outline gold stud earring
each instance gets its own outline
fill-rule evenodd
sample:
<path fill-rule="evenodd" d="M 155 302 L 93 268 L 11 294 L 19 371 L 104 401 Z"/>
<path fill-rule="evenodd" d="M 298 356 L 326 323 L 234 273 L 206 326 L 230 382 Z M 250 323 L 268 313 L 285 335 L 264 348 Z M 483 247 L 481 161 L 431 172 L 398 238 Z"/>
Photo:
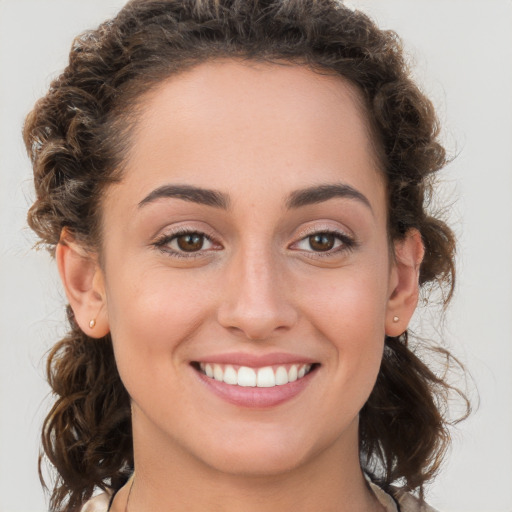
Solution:
<path fill-rule="evenodd" d="M 89 327 L 93 330 L 96 325 L 96 319 L 91 319 L 89 323 Z"/>
<path fill-rule="evenodd" d="M 398 316 L 394 316 L 393 318 L 393 322 L 396 323 L 399 321 L 399 317 Z"/>

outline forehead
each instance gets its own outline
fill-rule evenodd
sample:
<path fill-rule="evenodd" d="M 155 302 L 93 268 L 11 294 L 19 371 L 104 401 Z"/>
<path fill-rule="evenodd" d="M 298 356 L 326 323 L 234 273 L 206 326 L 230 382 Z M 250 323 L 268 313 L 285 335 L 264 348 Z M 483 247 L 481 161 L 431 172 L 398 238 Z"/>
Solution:
<path fill-rule="evenodd" d="M 345 130 L 345 136 L 365 133 L 368 137 L 365 142 L 372 142 L 363 98 L 358 88 L 341 76 L 325 70 L 314 70 L 307 66 L 284 62 L 263 62 L 233 59 L 219 59 L 205 62 L 171 77 L 142 97 L 140 101 L 139 133 L 138 144 L 144 140 L 144 131 L 149 138 L 149 131 L 170 129 L 169 122 L 180 123 L 180 129 L 192 127 L 198 136 L 206 120 L 209 126 L 220 125 L 226 121 L 243 124 L 248 128 L 257 122 L 267 121 L 267 131 L 272 123 L 278 129 L 287 123 L 290 130 L 294 123 L 313 125 L 311 121 L 331 125 L 333 129 L 342 122 L 350 130 Z"/>
<path fill-rule="evenodd" d="M 316 72 L 305 66 L 287 63 L 268 63 L 226 59 L 206 62 L 170 78 L 141 98 L 140 112 L 127 162 L 125 179 L 142 193 L 167 181 L 219 188 L 229 187 L 237 180 L 246 182 L 246 192 L 251 196 L 258 181 L 268 188 L 269 179 L 275 184 L 282 182 L 290 188 L 299 188 L 325 182 L 346 181 L 357 188 L 383 185 L 382 173 L 378 170 L 361 95 L 355 86 L 337 75 Z"/>

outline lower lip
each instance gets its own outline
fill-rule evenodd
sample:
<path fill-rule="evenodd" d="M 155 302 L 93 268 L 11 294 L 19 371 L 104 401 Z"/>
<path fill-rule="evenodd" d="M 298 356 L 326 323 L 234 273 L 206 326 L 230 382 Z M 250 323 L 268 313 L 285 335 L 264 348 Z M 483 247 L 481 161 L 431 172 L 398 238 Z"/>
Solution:
<path fill-rule="evenodd" d="M 316 373 L 317 368 L 315 368 L 303 377 L 293 382 L 287 384 L 271 387 L 246 387 L 227 384 L 209 377 L 197 370 L 194 370 L 201 380 L 208 388 L 212 392 L 229 403 L 242 407 L 253 408 L 267 408 L 276 406 L 288 401 L 296 396 L 307 387 Z"/>

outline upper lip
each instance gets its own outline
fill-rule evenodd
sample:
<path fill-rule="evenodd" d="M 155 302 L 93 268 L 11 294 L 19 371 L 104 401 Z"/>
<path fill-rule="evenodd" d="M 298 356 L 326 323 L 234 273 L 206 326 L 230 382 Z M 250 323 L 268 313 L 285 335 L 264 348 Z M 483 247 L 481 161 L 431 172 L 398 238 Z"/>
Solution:
<path fill-rule="evenodd" d="M 196 360 L 196 362 L 204 363 L 223 364 L 229 364 L 239 366 L 244 366 L 256 368 L 284 364 L 313 364 L 318 362 L 311 358 L 289 353 L 272 353 L 261 355 L 237 352 L 239 353 L 227 353 L 211 355 L 202 357 Z"/>

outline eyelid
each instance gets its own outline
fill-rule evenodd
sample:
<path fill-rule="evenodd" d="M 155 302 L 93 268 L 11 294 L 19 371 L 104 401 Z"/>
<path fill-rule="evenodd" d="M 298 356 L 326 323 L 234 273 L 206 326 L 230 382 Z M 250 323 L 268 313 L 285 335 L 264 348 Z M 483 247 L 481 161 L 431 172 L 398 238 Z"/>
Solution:
<path fill-rule="evenodd" d="M 151 245 L 165 253 L 180 258 L 185 258 L 204 257 L 206 253 L 220 250 L 224 248 L 217 235 L 212 229 L 207 226 L 196 226 L 188 224 L 168 228 L 154 238 Z M 288 249 L 304 252 L 315 257 L 327 257 L 355 249 L 359 244 L 354 235 L 350 234 L 346 230 L 324 224 L 308 226 L 298 232 L 293 242 L 288 245 Z M 179 250 L 169 247 L 170 242 L 182 235 L 188 234 L 199 234 L 209 241 L 215 247 L 188 252 Z M 318 234 L 329 234 L 334 235 L 341 244 L 339 244 L 331 249 L 326 251 L 320 251 L 300 249 L 295 246 L 309 237 Z"/>
<path fill-rule="evenodd" d="M 339 237 L 356 242 L 356 238 L 352 231 L 346 228 L 341 227 L 337 222 L 335 226 L 324 221 L 319 222 L 311 223 L 301 229 L 297 230 L 296 234 L 294 235 L 294 239 L 298 241 L 313 235 L 323 233 L 327 233 L 339 236 Z"/>
<path fill-rule="evenodd" d="M 302 229 L 297 233 L 296 238 L 304 238 L 311 235 L 321 233 L 327 233 L 338 234 L 344 236 L 348 238 L 354 239 L 354 235 L 352 234 L 350 230 L 337 226 L 330 225 L 324 222 L 319 223 L 311 224 Z"/>
<path fill-rule="evenodd" d="M 299 233 L 294 241 L 288 247 L 291 249 L 306 252 L 309 256 L 314 255 L 314 257 L 325 257 L 332 256 L 337 254 L 355 249 L 359 244 L 354 235 L 348 233 L 344 230 L 330 226 L 323 225 L 315 225 L 308 227 Z M 327 251 L 319 251 L 300 249 L 293 249 L 297 244 L 316 234 L 330 234 L 335 236 L 342 244 Z"/>
<path fill-rule="evenodd" d="M 165 253 L 180 258 L 192 258 L 202 256 L 213 250 L 219 250 L 223 248 L 221 243 L 217 239 L 217 237 L 210 233 L 210 230 L 203 228 L 198 228 L 188 225 L 186 226 L 179 226 L 165 231 L 155 237 L 151 245 Z M 169 247 L 169 244 L 174 240 L 181 236 L 191 234 L 197 234 L 202 236 L 218 248 L 199 249 L 201 250 L 189 252 L 182 251 Z"/>

